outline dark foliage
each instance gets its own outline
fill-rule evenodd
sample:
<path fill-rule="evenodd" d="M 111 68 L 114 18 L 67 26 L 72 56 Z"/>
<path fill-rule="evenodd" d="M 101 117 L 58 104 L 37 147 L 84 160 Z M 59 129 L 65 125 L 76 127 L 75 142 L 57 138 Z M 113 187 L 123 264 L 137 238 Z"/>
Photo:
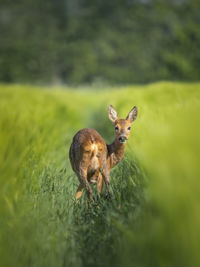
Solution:
<path fill-rule="evenodd" d="M 200 5 L 199 0 L 118 0 L 114 1 L 108 0 L 95 1 L 87 0 L 66 0 L 50 1 L 31 0 L 7 1 L 3 0 L 0 4 L 0 81 L 7 82 L 41 82 L 77 84 L 104 81 L 112 83 L 142 83 L 157 80 L 198 80 L 200 72 L 200 17 L 199 13 Z"/>

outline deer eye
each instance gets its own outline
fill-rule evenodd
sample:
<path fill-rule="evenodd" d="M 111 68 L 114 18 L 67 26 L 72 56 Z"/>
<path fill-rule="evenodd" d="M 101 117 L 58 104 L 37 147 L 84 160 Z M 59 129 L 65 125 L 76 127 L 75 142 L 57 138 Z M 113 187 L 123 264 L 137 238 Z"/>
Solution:
<path fill-rule="evenodd" d="M 118 131 L 119 129 L 118 125 L 117 127 L 116 125 L 115 130 Z"/>
<path fill-rule="evenodd" d="M 131 130 L 131 127 L 126 128 L 129 130 Z"/>

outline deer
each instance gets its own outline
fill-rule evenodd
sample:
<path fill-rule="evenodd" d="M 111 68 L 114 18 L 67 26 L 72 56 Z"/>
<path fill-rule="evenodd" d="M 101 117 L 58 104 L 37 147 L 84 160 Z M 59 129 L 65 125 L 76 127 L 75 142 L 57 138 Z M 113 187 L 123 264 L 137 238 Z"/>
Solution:
<path fill-rule="evenodd" d="M 137 117 L 138 111 L 135 105 L 128 114 L 126 119 L 122 119 L 118 118 L 117 112 L 112 105 L 109 105 L 108 110 L 108 116 L 114 126 L 115 132 L 115 136 L 114 140 L 111 144 L 107 144 L 99 133 L 94 129 L 89 128 L 85 128 L 79 131 L 74 135 L 69 151 L 69 155 L 71 166 L 78 178 L 80 183 L 77 189 L 75 196 L 76 200 L 82 196 L 84 188 L 86 191 L 89 202 L 93 199 L 92 194 L 92 189 L 90 184 L 95 184 L 97 189 L 98 193 L 101 194 L 105 183 L 107 191 L 107 195 L 110 196 L 110 171 L 121 161 L 124 156 L 127 141 L 129 137 L 132 123 Z"/>

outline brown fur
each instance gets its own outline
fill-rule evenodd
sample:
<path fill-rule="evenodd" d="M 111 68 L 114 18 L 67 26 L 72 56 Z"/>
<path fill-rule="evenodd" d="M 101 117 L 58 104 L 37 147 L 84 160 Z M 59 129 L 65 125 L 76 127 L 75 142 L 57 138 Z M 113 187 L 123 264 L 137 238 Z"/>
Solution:
<path fill-rule="evenodd" d="M 106 145 L 105 141 L 97 131 L 93 129 L 83 129 L 76 133 L 73 139 L 72 143 L 70 147 L 69 156 L 72 168 L 78 177 L 80 184 L 77 190 L 76 195 L 76 199 L 80 198 L 82 194 L 84 188 L 85 188 L 88 196 L 88 199 L 92 199 L 92 191 L 90 183 L 96 184 L 98 192 L 101 193 L 102 192 L 104 181 L 106 185 L 109 194 L 109 177 L 110 171 L 114 166 L 120 162 L 124 155 L 126 144 L 125 140 L 129 140 L 128 139 L 130 132 L 129 128 L 132 122 L 136 119 L 137 115 L 137 108 L 135 107 L 130 111 L 126 119 L 120 119 L 117 117 L 117 113 L 114 108 L 110 104 L 109 108 L 108 113 L 110 119 L 113 123 L 115 127 L 115 139 L 112 144 Z"/>

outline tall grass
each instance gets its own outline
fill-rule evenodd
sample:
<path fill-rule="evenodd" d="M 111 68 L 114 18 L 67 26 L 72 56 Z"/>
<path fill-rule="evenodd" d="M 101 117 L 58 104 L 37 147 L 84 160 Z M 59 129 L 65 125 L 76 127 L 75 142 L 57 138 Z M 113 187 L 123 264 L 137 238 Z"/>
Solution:
<path fill-rule="evenodd" d="M 199 124 L 200 104 L 200 84 L 159 83 L 141 87 L 111 88 L 100 91 L 83 89 L 85 90 L 59 89 L 51 90 L 21 86 L 1 86 L 0 91 L 0 173 L 0 266 L 168 266 L 197 266 L 199 262 L 200 222 L 199 206 L 200 202 L 199 171 L 200 146 L 199 142 L 200 128 Z M 120 117 L 125 117 L 134 104 L 138 106 L 139 114 L 134 124 L 124 160 L 111 172 L 112 199 L 109 201 L 95 194 L 95 201 L 89 210 L 85 194 L 80 201 L 75 201 L 74 197 L 78 182 L 70 167 L 68 156 L 68 151 L 72 137 L 82 127 L 92 127 L 98 130 L 108 143 L 112 141 L 114 135 L 112 126 L 107 117 L 107 104 L 113 104 L 118 111 Z"/>

